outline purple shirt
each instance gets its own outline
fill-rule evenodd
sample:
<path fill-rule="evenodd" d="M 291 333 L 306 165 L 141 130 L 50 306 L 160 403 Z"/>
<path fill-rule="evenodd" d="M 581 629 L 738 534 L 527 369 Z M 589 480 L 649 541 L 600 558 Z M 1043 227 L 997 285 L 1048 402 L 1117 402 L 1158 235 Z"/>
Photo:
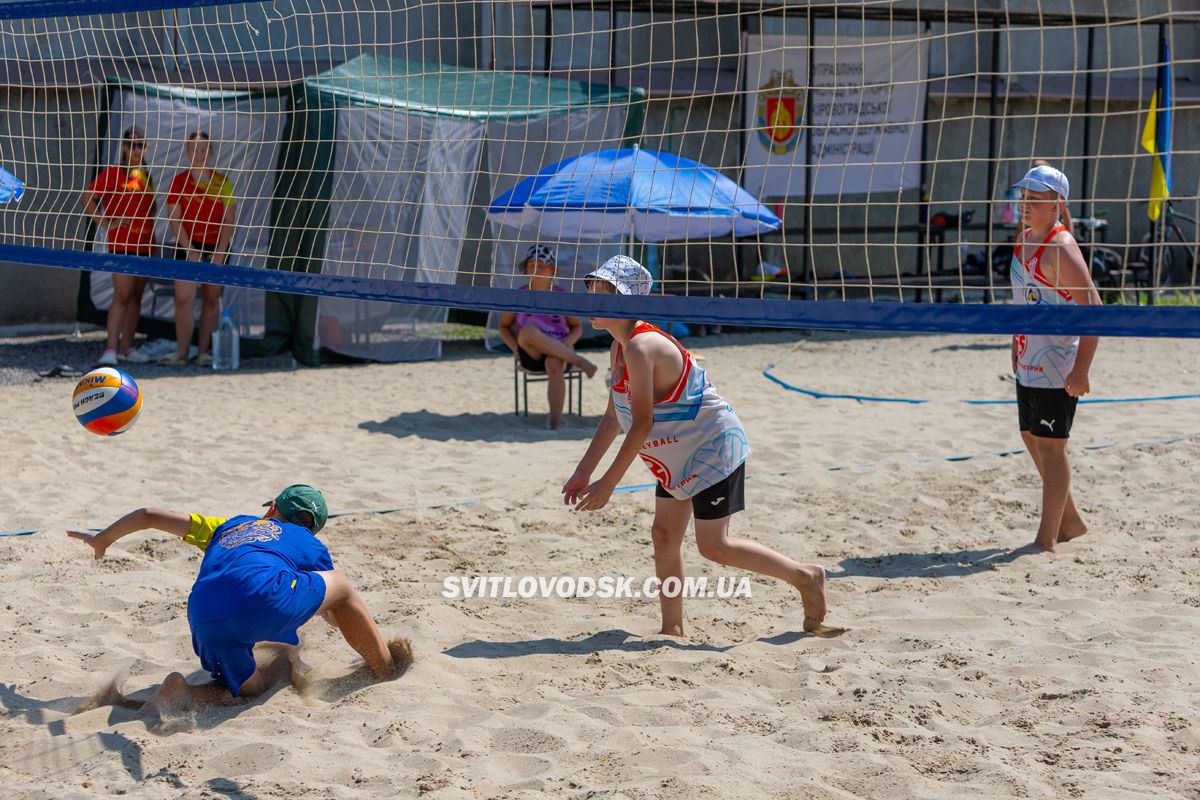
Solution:
<path fill-rule="evenodd" d="M 516 332 L 527 325 L 532 325 L 552 338 L 560 340 L 565 339 L 570 331 L 570 327 L 565 316 L 544 314 L 516 312 Z M 559 292 L 566 291 L 560 287 L 555 286 L 552 291 Z M 528 284 L 517 287 L 521 290 L 529 290 Z"/>

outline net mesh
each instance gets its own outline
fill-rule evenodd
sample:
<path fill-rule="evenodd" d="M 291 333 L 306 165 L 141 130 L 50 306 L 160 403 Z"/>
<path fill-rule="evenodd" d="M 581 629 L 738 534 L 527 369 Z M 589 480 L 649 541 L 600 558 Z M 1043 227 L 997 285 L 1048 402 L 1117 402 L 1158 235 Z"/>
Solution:
<path fill-rule="evenodd" d="M 0 5 L 0 80 L 7 86 L 0 163 L 28 187 L 23 199 L 0 210 L 0 259 L 225 283 L 244 333 L 257 336 L 270 326 L 264 289 L 321 295 L 314 319 L 321 343 L 354 355 L 401 357 L 434 353 L 446 305 L 584 314 L 594 310 L 702 322 L 913 329 L 1004 330 L 1065 325 L 1107 332 L 1197 335 L 1195 314 L 1145 308 L 1053 318 L 985 305 L 1010 298 L 1009 264 L 1021 222 L 1012 183 L 1041 158 L 1069 176 L 1074 232 L 1101 296 L 1108 302 L 1192 305 L 1196 296 L 1200 165 L 1197 149 L 1199 11 L 1175 0 L 1130 5 L 1083 0 L 1027 0 L 995 12 L 993 5 L 864 2 L 855 4 L 402 2 L 307 0 L 273 3 L 194 3 L 168 10 L 149 0 L 48 2 Z M 226 266 L 189 266 L 179 253 L 171 212 L 196 215 L 170 187 L 192 165 L 187 138 L 199 129 L 211 136 L 211 168 L 228 180 L 233 211 Z M 614 253 L 633 254 L 653 272 L 655 298 L 618 305 L 587 297 L 580 276 Z M 97 187 L 98 176 L 113 166 L 149 176 L 153 251 L 129 249 L 129 198 Z M 521 292 L 523 254 L 539 242 L 556 251 L 558 292 Z M 1151 224 L 1155 164 L 1169 161 L 1170 201 Z M 145 139 L 144 161 L 133 165 L 121 138 L 130 132 Z M 164 283 L 146 300 L 148 312 L 166 315 Z M 105 278 L 94 275 L 90 300 L 101 309 L 107 301 Z"/>

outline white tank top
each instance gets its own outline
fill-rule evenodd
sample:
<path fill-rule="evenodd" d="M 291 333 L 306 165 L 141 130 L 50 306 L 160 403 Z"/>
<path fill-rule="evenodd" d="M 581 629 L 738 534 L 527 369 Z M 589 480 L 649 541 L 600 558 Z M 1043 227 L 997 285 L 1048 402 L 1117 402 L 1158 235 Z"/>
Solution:
<path fill-rule="evenodd" d="M 654 404 L 652 429 L 642 446 L 640 456 L 658 482 L 676 499 L 685 500 L 718 483 L 737 469 L 750 454 L 749 442 L 740 420 L 707 380 L 705 372 L 675 339 L 650 323 L 638 322 L 632 336 L 653 332 L 664 336 L 678 347 L 683 357 L 684 367 L 679 380 L 671 392 Z M 610 388 L 615 412 L 622 431 L 628 433 L 633 421 L 627 386 L 628 374 L 619 343 L 617 353 L 621 374 L 614 376 Z"/>
<path fill-rule="evenodd" d="M 1024 386 L 1034 388 L 1062 388 L 1066 377 L 1074 367 L 1079 341 L 1079 336 L 1028 334 L 1018 334 L 1016 338 L 1017 352 L 1017 381 Z M 1019 238 L 1013 254 L 1010 271 L 1014 305 L 1077 305 L 1069 290 L 1056 287 L 1047 280 L 1041 270 L 1041 261 L 1048 243 L 1058 232 L 1067 230 L 1062 224 L 1053 227 L 1031 258 L 1024 262 L 1019 259 L 1025 233 Z"/>

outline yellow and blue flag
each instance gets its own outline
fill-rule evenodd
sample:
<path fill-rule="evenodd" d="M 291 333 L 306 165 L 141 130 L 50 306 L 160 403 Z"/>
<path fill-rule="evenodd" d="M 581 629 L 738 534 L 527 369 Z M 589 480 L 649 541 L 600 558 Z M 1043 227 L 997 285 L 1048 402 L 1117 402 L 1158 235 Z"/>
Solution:
<path fill-rule="evenodd" d="M 1141 137 L 1141 147 L 1153 155 L 1152 170 L 1148 216 L 1151 221 L 1158 221 L 1162 205 L 1170 197 L 1171 179 L 1171 142 L 1173 99 L 1171 66 L 1169 46 L 1165 29 L 1160 32 L 1156 86 Z"/>

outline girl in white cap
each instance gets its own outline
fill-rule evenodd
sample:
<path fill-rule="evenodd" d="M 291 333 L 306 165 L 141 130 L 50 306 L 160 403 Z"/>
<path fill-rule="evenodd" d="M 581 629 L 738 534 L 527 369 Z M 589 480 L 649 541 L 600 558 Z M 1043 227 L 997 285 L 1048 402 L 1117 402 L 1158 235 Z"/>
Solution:
<path fill-rule="evenodd" d="M 1058 544 L 1083 535 L 1088 531 L 1072 497 L 1067 443 L 1079 397 L 1091 391 L 1088 376 L 1099 338 L 1094 336 L 1019 334 L 1013 337 L 1011 359 L 1017 382 L 1018 417 L 1021 435 L 1043 481 L 1041 518 L 1037 534 L 1030 550 L 1053 555 Z M 1070 230 L 1071 220 L 1067 207 L 1070 186 L 1064 173 L 1047 165 L 1034 166 L 1014 187 L 1022 190 L 1020 209 L 1024 228 L 1017 239 L 1010 270 L 1014 305 L 1089 305 L 1102 303 L 1080 250 Z"/>
<path fill-rule="evenodd" d="M 817 564 L 801 565 L 758 543 L 729 537 L 730 516 L 744 508 L 744 463 L 751 450 L 744 429 L 729 404 L 719 396 L 703 370 L 677 340 L 651 324 L 639 320 L 595 318 L 590 323 L 615 337 L 611 352 L 612 377 L 609 402 L 588 449 L 562 490 L 567 503 L 582 511 L 604 508 L 619 481 L 638 456 L 658 481 L 652 535 L 657 578 L 663 582 L 672 577 L 682 582 L 684 571 L 681 548 L 689 519 L 693 517 L 699 554 L 715 562 L 768 575 L 787 582 L 799 590 L 805 611 L 804 630 L 822 633 L 835 631 L 820 625 L 826 614 L 825 569 Z M 626 295 L 648 295 L 652 282 L 650 274 L 632 258 L 615 256 L 586 277 L 590 292 Z M 660 592 L 663 634 L 683 636 L 683 597 Z M 626 435 L 609 468 L 594 482 L 591 477 L 603 456 L 621 431 Z"/>

